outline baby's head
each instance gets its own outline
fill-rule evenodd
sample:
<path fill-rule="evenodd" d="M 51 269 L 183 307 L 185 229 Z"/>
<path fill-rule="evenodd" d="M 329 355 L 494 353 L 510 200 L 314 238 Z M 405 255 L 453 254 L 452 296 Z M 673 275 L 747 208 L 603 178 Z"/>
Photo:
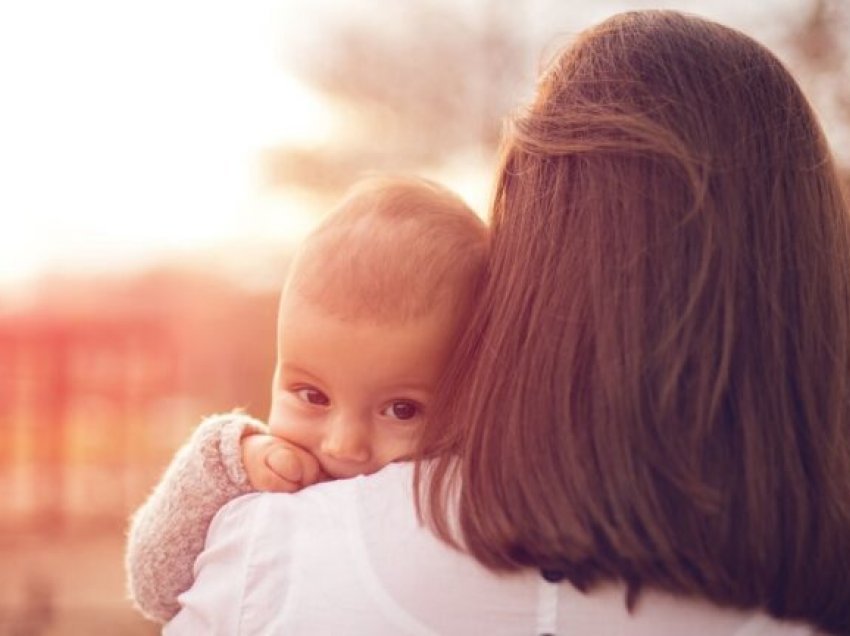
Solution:
<path fill-rule="evenodd" d="M 329 476 L 341 478 L 370 473 L 412 452 L 442 371 L 473 301 L 487 260 L 488 234 L 485 225 L 460 198 L 433 182 L 407 177 L 373 177 L 357 183 L 331 215 L 308 237 L 294 259 L 282 296 L 278 321 L 278 346 L 269 422 L 272 432 L 314 453 Z"/>

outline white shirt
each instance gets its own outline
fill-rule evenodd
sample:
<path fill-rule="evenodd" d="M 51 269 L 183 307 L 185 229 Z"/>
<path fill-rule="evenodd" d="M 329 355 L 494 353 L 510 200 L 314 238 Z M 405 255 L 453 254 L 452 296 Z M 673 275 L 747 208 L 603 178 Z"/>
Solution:
<path fill-rule="evenodd" d="M 180 597 L 181 610 L 162 632 L 168 636 L 208 634 L 237 635 L 345 634 L 360 635 L 450 635 L 454 634 L 525 635 L 552 633 L 575 636 L 657 636 L 691 634 L 709 636 L 808 635 L 816 632 L 806 625 L 779 622 L 759 613 L 720 609 L 708 603 L 644 590 L 633 615 L 626 612 L 623 587 L 610 583 L 583 595 L 568 583 L 548 584 L 534 571 L 501 575 L 486 570 L 472 558 L 449 548 L 418 522 L 413 501 L 411 464 L 398 462 L 371 476 L 314 485 L 296 494 L 253 494 L 237 498 L 219 511 L 210 528 L 205 549 L 195 564 L 195 584 Z"/>

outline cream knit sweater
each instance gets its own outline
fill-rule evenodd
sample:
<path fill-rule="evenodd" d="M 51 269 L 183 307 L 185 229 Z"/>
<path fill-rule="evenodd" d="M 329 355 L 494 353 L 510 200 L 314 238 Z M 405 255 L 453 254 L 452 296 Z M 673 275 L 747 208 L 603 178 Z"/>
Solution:
<path fill-rule="evenodd" d="M 130 521 L 125 558 L 128 592 L 135 605 L 146 617 L 165 623 L 179 611 L 178 595 L 190 588 L 193 582 L 193 564 L 203 549 L 209 525 L 219 508 L 238 496 L 252 491 L 241 460 L 240 439 L 247 434 L 268 432 L 263 423 L 239 412 L 210 416 L 201 423 L 184 446 L 180 448 L 146 502 L 134 513 Z"/>

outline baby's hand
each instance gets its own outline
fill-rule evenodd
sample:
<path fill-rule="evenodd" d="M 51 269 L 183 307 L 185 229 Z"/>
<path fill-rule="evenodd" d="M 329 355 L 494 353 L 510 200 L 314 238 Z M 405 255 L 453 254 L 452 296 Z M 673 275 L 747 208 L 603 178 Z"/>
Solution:
<path fill-rule="evenodd" d="M 242 459 L 251 486 L 258 491 L 284 492 L 291 493 L 325 479 L 321 466 L 313 455 L 301 448 L 292 444 L 281 438 L 263 434 L 254 434 L 243 437 L 241 441 Z"/>

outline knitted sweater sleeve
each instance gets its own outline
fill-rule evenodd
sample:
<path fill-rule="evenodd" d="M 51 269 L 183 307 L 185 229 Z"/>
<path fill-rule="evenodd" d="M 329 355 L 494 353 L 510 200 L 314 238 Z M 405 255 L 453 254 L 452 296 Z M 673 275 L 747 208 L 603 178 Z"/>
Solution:
<path fill-rule="evenodd" d="M 128 590 L 131 600 L 145 616 L 159 622 L 166 622 L 179 611 L 177 596 L 192 586 L 194 561 L 203 550 L 207 531 L 212 519 L 220 507 L 238 496 L 253 491 L 241 461 L 240 439 L 247 434 L 268 432 L 264 424 L 244 414 L 236 412 L 209 417 L 202 422 L 185 445 L 181 447 L 147 500 L 131 517 L 125 557 Z"/>

